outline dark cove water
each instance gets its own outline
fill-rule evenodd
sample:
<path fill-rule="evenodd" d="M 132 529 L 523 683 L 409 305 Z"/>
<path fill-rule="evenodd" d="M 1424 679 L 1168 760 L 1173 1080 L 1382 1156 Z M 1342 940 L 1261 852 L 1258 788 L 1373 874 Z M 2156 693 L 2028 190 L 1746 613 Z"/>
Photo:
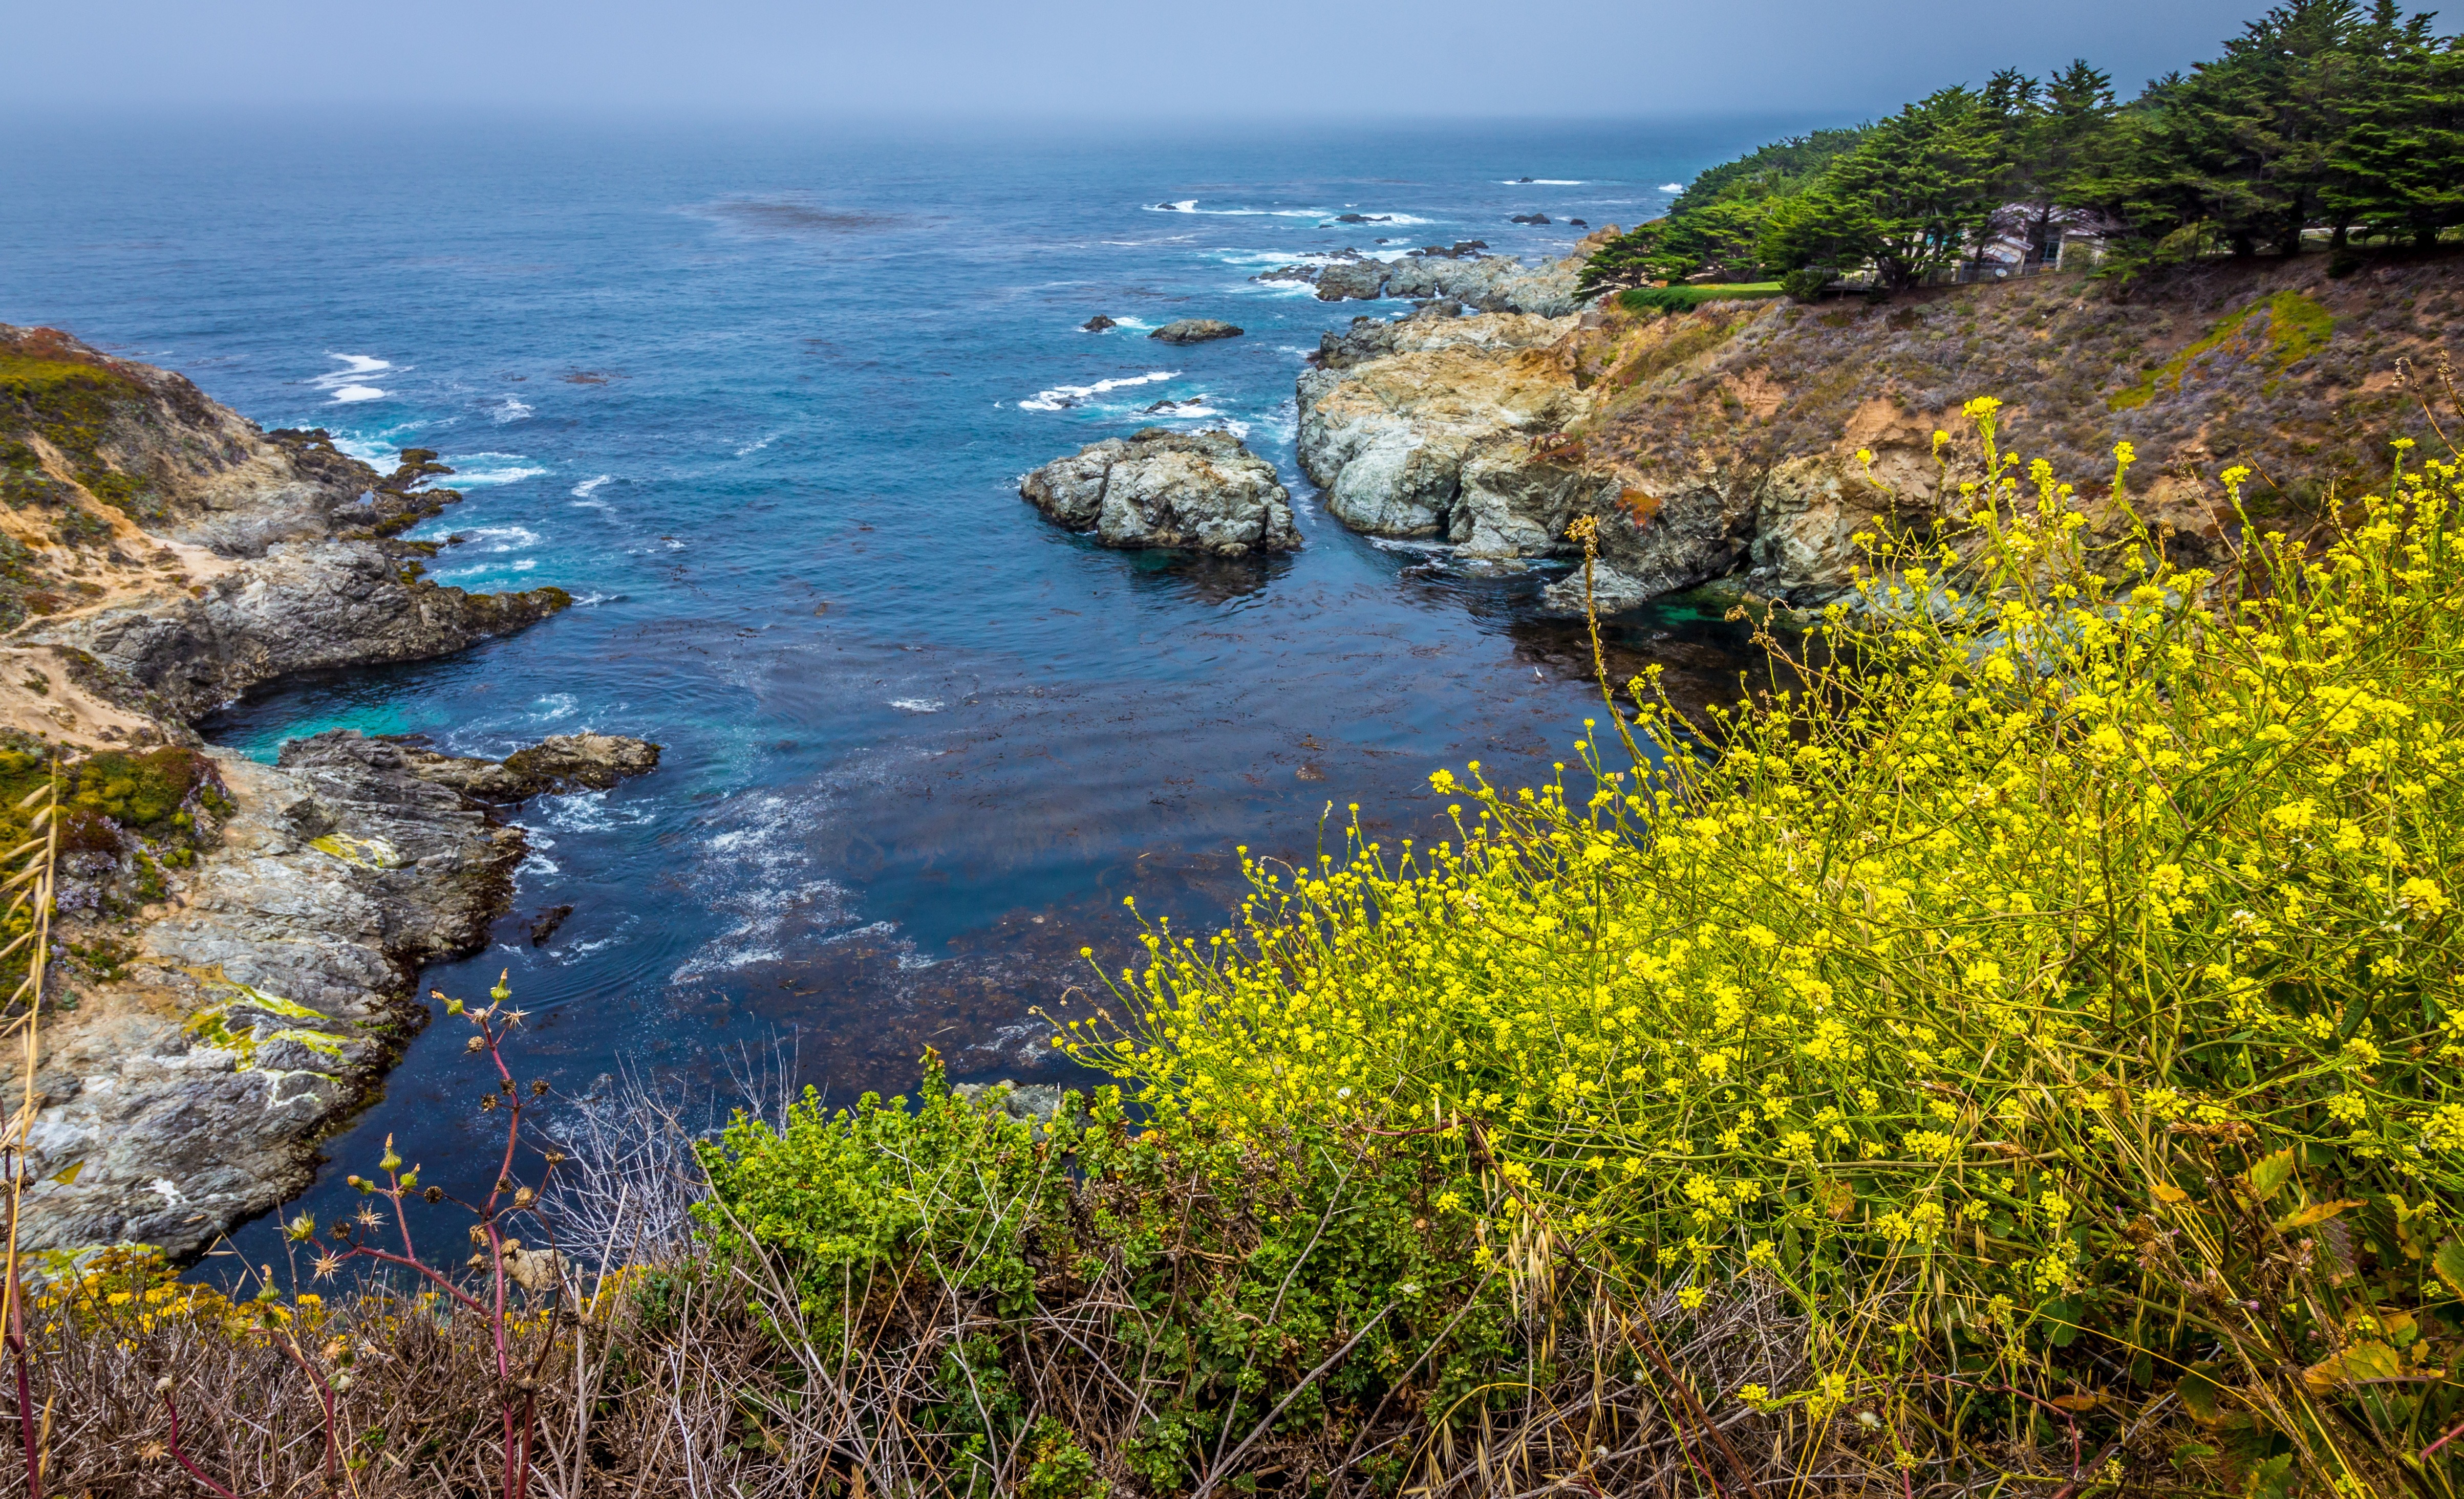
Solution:
<path fill-rule="evenodd" d="M 1441 835 L 1427 772 L 1478 758 L 1509 782 L 1546 775 L 1597 706 L 1578 631 L 1531 609 L 1543 574 L 1461 568 L 1426 549 L 1368 543 L 1326 517 L 1293 462 L 1293 378 L 1323 329 L 1397 303 L 1330 305 L 1246 278 L 1299 252 L 1477 239 L 1533 259 L 1562 252 L 1584 229 L 1510 226 L 1515 212 L 1629 225 L 1665 206 L 1668 184 L 1772 134 L 1772 124 L 1271 130 L 1185 138 L 992 130 L 932 136 L 823 127 L 671 129 L 342 122 L 21 128 L 0 163 L 0 321 L 56 324 L 115 352 L 172 367 L 263 424 L 320 425 L 373 462 L 408 444 L 440 449 L 468 499 L 414 534 L 461 537 L 432 571 L 474 590 L 559 583 L 582 602 L 547 625 L 445 662 L 284 684 L 218 715 L 208 737 L 269 759 L 284 738 L 342 725 L 490 755 L 582 727 L 661 741 L 664 768 L 613 793 L 537 802 L 519 814 L 535 851 L 493 947 L 426 983 L 474 999 L 503 968 L 532 1018 L 518 1066 L 577 1096 L 624 1064 L 713 1075 L 731 1049 L 792 1036 L 803 1075 L 838 1097 L 907 1088 L 928 1042 L 963 1076 L 1027 1075 L 1047 1028 L 1027 1013 L 1090 979 L 1077 948 L 1121 952 L 1135 929 L 1121 903 L 1203 924 L 1238 901 L 1236 845 L 1303 854 L 1330 804 L 1391 838 Z M 1109 552 L 1048 526 L 1015 492 L 1021 472 L 1089 441 L 1153 424 L 1231 426 L 1285 472 L 1308 543 L 1297 556 L 1242 565 Z M 331 1214 L 343 1170 L 369 1168 L 388 1133 L 451 1189 L 493 1169 L 474 1157 L 481 1081 L 457 1021 L 424 1033 L 377 1103 L 341 1138 L 311 1206 Z M 1720 624 L 1671 609 L 1619 622 L 1624 647 L 1711 682 L 1742 644 Z M 1141 330 L 1194 315 L 1239 322 L 1243 338 L 1176 350 Z M 527 919 L 561 903 L 576 909 L 548 944 L 531 945 Z M 1098 312 L 1125 324 L 1101 336 L 1076 330 Z"/>

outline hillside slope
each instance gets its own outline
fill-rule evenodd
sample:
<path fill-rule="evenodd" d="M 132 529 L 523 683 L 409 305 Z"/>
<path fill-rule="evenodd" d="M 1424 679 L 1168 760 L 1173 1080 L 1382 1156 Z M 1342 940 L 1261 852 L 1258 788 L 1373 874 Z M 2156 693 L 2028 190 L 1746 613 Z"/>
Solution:
<path fill-rule="evenodd" d="M 1921 291 L 1881 302 L 1720 301 L 1679 315 L 1598 306 L 1551 341 L 1443 346 L 1355 325 L 1301 381 L 1303 462 L 1364 531 L 1457 538 L 1484 554 L 1569 555 L 1563 524 L 1582 512 L 1601 516 L 1600 601 L 1615 609 L 1745 569 L 1757 591 L 1809 604 L 1838 594 L 1857 556 L 1850 538 L 1878 515 L 1919 527 L 1945 516 L 1932 443 L 1970 397 L 1998 396 L 2008 444 L 2086 492 L 2109 483 L 2115 441 L 2135 445 L 2131 504 L 2190 555 L 2221 535 L 2224 467 L 2252 467 L 2251 506 L 2262 520 L 2314 514 L 2330 486 L 2351 494 L 2386 473 L 2391 438 L 2410 435 L 2443 453 L 2404 380 L 2408 366 L 2418 383 L 2464 318 L 2464 259 L 2385 256 L 2344 279 L 2328 278 L 2323 256 L 2212 262 L 2140 286 L 2126 302 L 2079 274 Z M 1497 418 L 1481 447 L 1478 475 L 1462 467 L 1432 480 L 1427 460 L 1456 442 L 1443 411 L 1472 388 Z M 1353 449 L 1381 451 L 1394 477 L 1345 470 Z M 1372 445 L 1345 431 L 1373 404 L 1381 438 Z M 1435 522 L 1380 532 L 1382 515 Z M 1561 583 L 1551 597 L 1572 608 L 1580 592 Z M 1871 477 L 1854 456 L 1860 447 L 1876 455 Z"/>

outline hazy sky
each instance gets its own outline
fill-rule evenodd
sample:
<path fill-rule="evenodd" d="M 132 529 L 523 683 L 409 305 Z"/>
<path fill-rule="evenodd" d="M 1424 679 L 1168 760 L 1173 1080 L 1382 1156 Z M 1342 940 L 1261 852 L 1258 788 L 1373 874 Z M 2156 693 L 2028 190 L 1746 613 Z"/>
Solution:
<path fill-rule="evenodd" d="M 1944 82 L 1977 79 L 2006 62 L 2039 72 L 2080 54 L 2110 70 L 2126 96 L 2153 75 L 2210 54 L 2263 0 L 2088 0 L 1987 5 L 1968 0 L 1312 0 L 1233 4 L 1177 0 L 0 0 L 0 33 L 11 36 L 11 105 L 121 111 L 152 105 L 668 112 L 1074 116 L 1157 119 L 1300 115 L 1601 117 L 1735 115 L 1861 118 Z"/>

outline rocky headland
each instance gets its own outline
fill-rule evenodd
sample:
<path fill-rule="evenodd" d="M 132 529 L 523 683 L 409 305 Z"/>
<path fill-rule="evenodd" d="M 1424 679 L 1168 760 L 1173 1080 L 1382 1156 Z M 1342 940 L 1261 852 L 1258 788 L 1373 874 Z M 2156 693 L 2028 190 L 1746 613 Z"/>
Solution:
<path fill-rule="evenodd" d="M 1239 440 L 1221 430 L 1183 433 L 1149 426 L 1125 439 L 1106 439 L 1032 471 L 1021 483 L 1021 495 L 1058 524 L 1091 532 L 1103 546 L 1185 550 L 1224 556 L 1296 550 L 1301 544 L 1287 491 L 1269 462 L 1250 453 Z"/>
<path fill-rule="evenodd" d="M 1330 334 L 1298 384 L 1301 463 L 1341 521 L 1372 534 L 1437 538 L 1482 557 L 1571 557 L 1566 525 L 1582 514 L 1599 517 L 1598 603 L 1614 611 L 1726 576 L 1754 596 L 1812 606 L 1845 594 L 1860 556 L 1853 539 L 1879 520 L 1919 530 L 1962 518 L 1934 456 L 1935 431 L 1966 432 L 1959 406 L 1977 395 L 1998 396 L 2004 441 L 2093 497 L 2109 489 L 2116 440 L 2135 445 L 2127 502 L 2181 557 L 2219 554 L 2228 510 L 2218 472 L 2238 463 L 2256 474 L 2246 499 L 2260 517 L 2314 514 L 2319 491 L 2277 492 L 2267 476 L 2301 472 L 2366 485 L 2384 473 L 2389 438 L 2432 439 L 2404 383 L 2402 360 L 2426 369 L 2464 318 L 2464 261 L 2390 255 L 2331 279 L 2324 256 L 2211 262 L 2141 282 L 2127 298 L 2079 274 L 1924 290 L 1879 301 L 1713 300 L 1690 312 L 1627 311 L 1611 299 L 1570 316 L 1451 315 L 1442 305 Z M 2129 518 L 2110 498 L 2094 500 L 2091 524 L 2116 533 Z M 1570 576 L 1548 591 L 1555 607 L 1581 607 L 1581 580 Z"/>
<path fill-rule="evenodd" d="M 286 745 L 273 767 L 201 745 L 191 722 L 252 687 L 295 671 L 432 658 L 542 619 L 571 602 L 560 589 L 486 596 L 436 584 L 421 575 L 436 545 L 398 539 L 402 531 L 461 498 L 430 482 L 450 472 L 418 448 L 385 474 L 339 451 L 321 431 L 262 431 L 174 374 L 111 357 L 53 330 L 0 327 L 0 788 L 9 805 L 56 775 L 64 811 L 48 1004 L 42 1016 L 21 1242 L 38 1250 L 134 1240 L 187 1254 L 307 1184 L 320 1140 L 360 1103 L 428 1013 L 412 997 L 421 965 L 475 950 L 505 908 L 524 844 L 501 810 L 528 796 L 607 785 L 656 765 L 656 746 L 601 735 L 568 736 L 490 762 L 338 730 Z M 0 1087 L 25 1086 L 15 1048 L 0 1063 Z M 21 842 L 27 812 L 0 815 Z"/>

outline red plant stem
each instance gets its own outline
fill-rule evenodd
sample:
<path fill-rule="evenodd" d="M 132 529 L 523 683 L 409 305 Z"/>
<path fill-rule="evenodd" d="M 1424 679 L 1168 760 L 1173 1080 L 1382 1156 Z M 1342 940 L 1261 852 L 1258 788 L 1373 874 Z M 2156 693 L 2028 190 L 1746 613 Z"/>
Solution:
<path fill-rule="evenodd" d="M 2426 1463 L 2429 1458 L 2459 1435 L 2464 1435 L 2464 1423 L 2459 1423 L 2422 1450 L 2418 1456 L 2418 1460 Z"/>
<path fill-rule="evenodd" d="M 484 1314 L 485 1306 L 421 1261 L 365 1246 L 356 1246 L 348 1252 L 408 1268 L 427 1277 L 471 1311 Z"/>
<path fill-rule="evenodd" d="M 181 1448 L 179 1435 L 179 1419 L 169 1392 L 166 1388 L 162 1395 L 169 1423 L 168 1452 L 195 1480 L 225 1499 L 238 1499 L 231 1490 L 209 1477 Z"/>

